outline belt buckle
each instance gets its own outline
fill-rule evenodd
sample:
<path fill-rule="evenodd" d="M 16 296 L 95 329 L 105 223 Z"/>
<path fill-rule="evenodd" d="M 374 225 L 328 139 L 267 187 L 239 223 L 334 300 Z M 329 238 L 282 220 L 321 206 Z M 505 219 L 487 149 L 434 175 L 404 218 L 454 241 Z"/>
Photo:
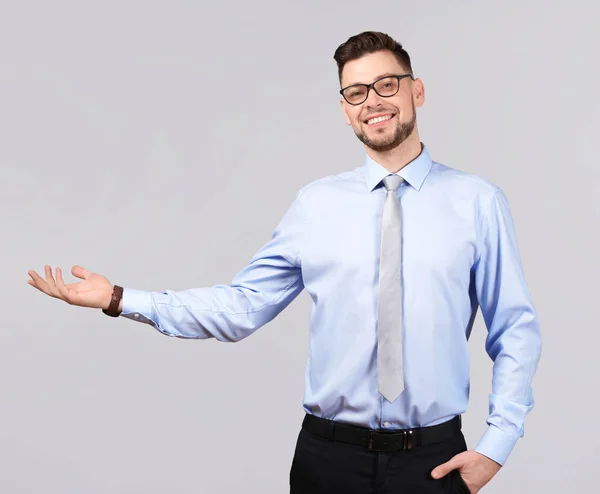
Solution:
<path fill-rule="evenodd" d="M 403 435 L 402 444 L 402 450 L 412 449 L 414 447 L 413 438 L 413 430 L 402 430 L 394 433 Z M 375 430 L 369 430 L 369 436 L 368 449 L 374 451 L 389 451 L 389 449 L 382 449 L 374 447 L 373 442 L 373 436 L 381 437 L 379 438 L 389 436 L 388 434 L 380 434 Z"/>
<path fill-rule="evenodd" d="M 369 432 L 369 436 L 368 449 L 372 451 L 385 451 L 373 445 L 373 437 L 380 438 L 383 436 L 376 430 L 370 430 Z"/>

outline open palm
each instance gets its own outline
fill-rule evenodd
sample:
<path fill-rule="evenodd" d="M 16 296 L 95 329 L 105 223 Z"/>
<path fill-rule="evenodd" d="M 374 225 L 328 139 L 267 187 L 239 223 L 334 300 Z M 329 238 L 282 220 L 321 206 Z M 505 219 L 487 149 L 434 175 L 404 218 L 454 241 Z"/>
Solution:
<path fill-rule="evenodd" d="M 85 268 L 77 265 L 72 268 L 71 272 L 74 276 L 83 280 L 75 283 L 65 284 L 62 275 L 62 270 L 56 267 L 56 278 L 53 276 L 52 269 L 49 265 L 45 265 L 45 280 L 33 270 L 27 271 L 31 278 L 28 283 L 42 292 L 52 297 L 60 299 L 70 304 L 83 307 L 100 308 L 105 309 L 109 306 L 113 289 L 113 286 L 107 278 L 101 275 L 87 271 Z"/>

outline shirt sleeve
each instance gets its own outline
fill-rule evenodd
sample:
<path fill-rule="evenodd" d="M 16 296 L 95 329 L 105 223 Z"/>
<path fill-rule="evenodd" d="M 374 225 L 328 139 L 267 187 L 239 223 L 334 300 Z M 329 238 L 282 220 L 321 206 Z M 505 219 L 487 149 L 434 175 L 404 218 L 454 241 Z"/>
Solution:
<path fill-rule="evenodd" d="M 124 288 L 123 296 L 122 317 L 149 324 L 166 335 L 184 338 L 200 339 L 215 338 L 221 341 L 239 341 L 272 320 L 298 296 L 304 288 L 301 272 L 300 256 L 306 223 L 305 210 L 302 205 L 303 197 L 301 189 L 275 229 L 270 240 L 252 256 L 248 264 L 236 274 L 230 285 L 219 284 L 214 286 L 188 289 L 181 291 L 167 290 L 161 293 Z"/>
<path fill-rule="evenodd" d="M 475 449 L 503 466 L 517 441 L 524 433 L 524 419 L 534 406 L 531 383 L 541 355 L 541 336 L 538 317 L 530 297 L 524 276 L 512 217 L 505 194 L 501 189 L 497 188 L 481 216 L 478 235 L 479 255 L 475 265 L 475 280 L 477 297 L 488 332 L 486 339 L 486 351 L 493 362 L 492 392 L 489 401 L 489 415 L 486 421 L 488 426 Z"/>

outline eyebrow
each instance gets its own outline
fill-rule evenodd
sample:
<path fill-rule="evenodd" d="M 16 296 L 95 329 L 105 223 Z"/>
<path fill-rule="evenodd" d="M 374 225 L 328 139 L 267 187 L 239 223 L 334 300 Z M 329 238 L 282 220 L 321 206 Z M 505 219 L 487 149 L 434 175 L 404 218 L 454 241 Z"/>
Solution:
<path fill-rule="evenodd" d="M 395 75 L 397 75 L 396 73 L 390 72 L 385 72 L 375 77 L 372 82 L 384 77 Z M 348 87 L 360 84 L 367 84 L 369 83 L 359 82 L 354 82 L 344 87 Z"/>

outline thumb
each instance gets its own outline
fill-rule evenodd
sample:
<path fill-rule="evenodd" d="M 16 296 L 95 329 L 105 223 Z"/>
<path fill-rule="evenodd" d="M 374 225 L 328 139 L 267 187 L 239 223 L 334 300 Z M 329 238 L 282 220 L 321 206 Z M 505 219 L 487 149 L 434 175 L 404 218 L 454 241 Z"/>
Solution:
<path fill-rule="evenodd" d="M 78 265 L 76 265 L 72 267 L 71 273 L 76 277 L 82 279 L 87 279 L 90 275 L 90 273 L 84 268 Z"/>
<path fill-rule="evenodd" d="M 458 456 L 455 456 L 445 463 L 442 464 L 433 469 L 431 473 L 432 477 L 436 479 L 443 477 L 453 470 L 462 467 L 463 463 Z"/>

